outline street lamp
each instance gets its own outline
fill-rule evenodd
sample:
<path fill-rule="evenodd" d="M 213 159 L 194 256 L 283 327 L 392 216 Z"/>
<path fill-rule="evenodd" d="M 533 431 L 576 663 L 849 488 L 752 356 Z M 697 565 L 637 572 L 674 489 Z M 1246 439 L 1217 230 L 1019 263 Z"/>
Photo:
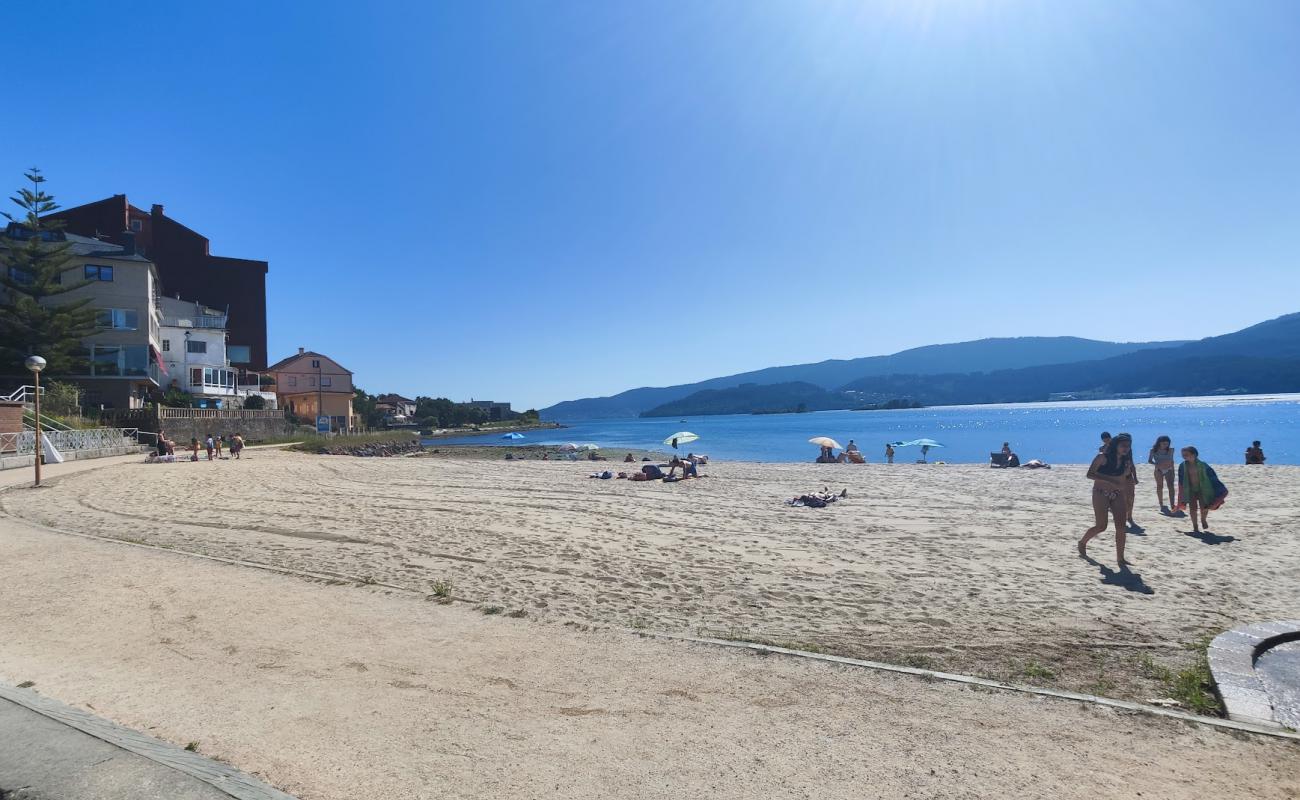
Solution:
<path fill-rule="evenodd" d="M 44 358 L 33 355 L 25 359 L 25 365 L 34 375 L 35 392 L 34 411 L 35 448 L 34 453 L 35 481 L 34 486 L 40 486 L 41 480 L 42 443 L 40 405 L 40 372 L 45 368 L 47 363 Z"/>

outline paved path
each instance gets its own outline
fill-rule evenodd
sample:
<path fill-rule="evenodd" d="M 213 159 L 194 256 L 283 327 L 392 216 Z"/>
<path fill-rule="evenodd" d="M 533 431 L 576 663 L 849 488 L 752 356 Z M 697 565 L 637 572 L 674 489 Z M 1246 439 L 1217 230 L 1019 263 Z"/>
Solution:
<path fill-rule="evenodd" d="M 9 696 L 29 695 L 26 705 L 0 697 L 0 796 L 8 800 L 229 800 L 233 797 L 249 800 L 281 800 L 289 797 L 273 790 L 263 791 L 254 780 L 241 777 L 233 769 L 200 756 L 142 736 L 22 690 L 4 687 L 0 693 Z M 154 751 L 147 755 L 122 748 L 100 736 L 116 739 L 126 735 L 138 749 Z M 90 730 L 98 729 L 99 737 L 68 724 L 67 714 L 77 718 Z M 66 717 L 60 720 L 27 706 L 31 705 Z M 230 791 L 216 787 L 229 779 Z M 207 780 L 197 776 L 193 771 L 207 772 Z"/>

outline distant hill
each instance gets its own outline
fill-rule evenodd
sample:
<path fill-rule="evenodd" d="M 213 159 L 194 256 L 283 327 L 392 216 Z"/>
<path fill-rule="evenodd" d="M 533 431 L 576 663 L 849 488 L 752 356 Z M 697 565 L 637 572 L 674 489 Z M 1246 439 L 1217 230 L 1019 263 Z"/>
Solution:
<path fill-rule="evenodd" d="M 749 383 L 725 389 L 706 389 L 642 412 L 644 417 L 668 417 L 688 415 L 707 415 L 830 410 L 845 407 L 846 397 L 806 382 L 788 382 L 779 384 L 761 385 Z"/>
<path fill-rule="evenodd" d="M 750 384 L 759 386 L 788 383 L 808 383 L 826 390 L 833 390 L 864 377 L 903 374 L 917 375 L 980 372 L 1101 359 L 1154 348 L 1167 348 L 1183 342 L 1117 343 L 1070 337 L 1018 337 L 1000 338 L 919 347 L 894 354 L 769 368 L 687 384 L 664 387 L 646 387 L 629 390 L 610 397 L 587 398 L 559 403 L 541 411 L 542 419 L 567 420 L 635 417 L 644 412 L 704 390 L 723 390 Z"/>
<path fill-rule="evenodd" d="M 1300 312 L 1264 322 L 1237 332 L 1172 347 L 1134 352 L 1106 359 L 981 373 L 903 374 L 864 377 L 844 385 L 843 390 L 855 392 L 865 400 L 910 397 L 928 405 L 962 403 L 1029 402 L 1046 400 L 1054 393 L 1076 392 L 1110 394 L 1147 392 L 1188 395 L 1196 394 L 1300 392 Z"/>

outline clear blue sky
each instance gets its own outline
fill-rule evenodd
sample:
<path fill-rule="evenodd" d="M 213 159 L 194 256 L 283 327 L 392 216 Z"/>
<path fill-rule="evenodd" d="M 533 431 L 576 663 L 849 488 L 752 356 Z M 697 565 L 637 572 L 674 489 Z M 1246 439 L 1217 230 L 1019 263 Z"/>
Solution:
<path fill-rule="evenodd" d="M 884 353 L 922 344 L 1004 335 L 1063 334 L 1122 340 L 1201 338 L 1300 308 L 1300 2 L 893 0 L 881 2 L 519 2 L 471 3 L 31 3 L 8 6 L 0 39 L 10 76 L 0 141 L 0 174 L 16 187 L 25 166 L 40 165 L 65 207 L 124 191 L 138 207 L 163 202 L 169 214 L 210 237 L 216 254 L 268 259 L 271 358 L 303 346 L 336 356 L 367 390 L 508 400 L 518 408 L 789 363 Z"/>

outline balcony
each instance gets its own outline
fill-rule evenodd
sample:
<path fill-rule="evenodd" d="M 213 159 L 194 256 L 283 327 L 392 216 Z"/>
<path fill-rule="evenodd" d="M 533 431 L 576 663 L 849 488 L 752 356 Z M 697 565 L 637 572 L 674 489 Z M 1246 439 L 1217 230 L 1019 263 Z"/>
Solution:
<path fill-rule="evenodd" d="M 197 329 L 226 329 L 228 317 L 224 315 L 191 315 L 183 317 L 163 317 L 163 325 L 169 327 Z"/>

